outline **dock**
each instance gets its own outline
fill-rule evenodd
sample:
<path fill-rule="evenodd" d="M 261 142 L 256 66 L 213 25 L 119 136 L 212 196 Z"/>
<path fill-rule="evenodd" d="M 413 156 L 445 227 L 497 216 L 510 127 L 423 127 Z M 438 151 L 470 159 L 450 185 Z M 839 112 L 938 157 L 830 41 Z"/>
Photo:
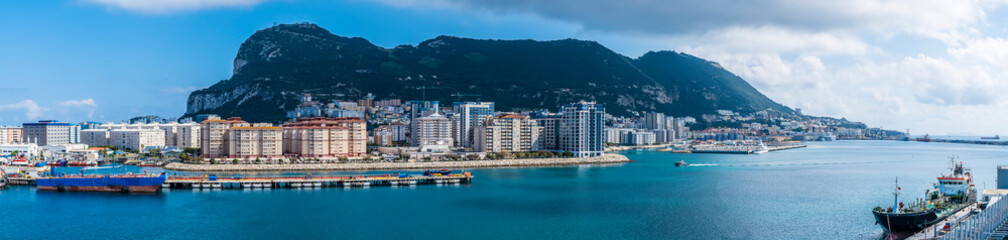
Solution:
<path fill-rule="evenodd" d="M 401 177 L 392 175 L 340 176 L 272 177 L 234 178 L 220 178 L 212 180 L 206 177 L 187 176 L 169 177 L 162 185 L 162 189 L 241 189 L 264 188 L 298 188 L 341 187 L 345 188 L 354 187 L 387 186 L 405 186 L 428 185 L 457 184 L 470 184 L 472 180 L 472 175 L 468 173 L 462 174 L 438 175 L 422 175 Z M 34 186 L 36 178 L 8 178 L 8 184 L 13 185 Z"/>
<path fill-rule="evenodd" d="M 471 184 L 472 175 L 468 174 L 456 174 L 440 176 L 426 176 L 428 175 L 402 177 L 389 175 L 375 176 L 336 176 L 314 177 L 280 177 L 258 178 L 247 178 L 233 179 L 229 178 L 212 180 L 201 177 L 170 177 L 161 187 L 169 189 L 240 189 L 263 188 L 297 188 L 340 187 L 344 188 L 355 187 L 386 186 L 405 186 L 428 185 L 457 184 Z"/>

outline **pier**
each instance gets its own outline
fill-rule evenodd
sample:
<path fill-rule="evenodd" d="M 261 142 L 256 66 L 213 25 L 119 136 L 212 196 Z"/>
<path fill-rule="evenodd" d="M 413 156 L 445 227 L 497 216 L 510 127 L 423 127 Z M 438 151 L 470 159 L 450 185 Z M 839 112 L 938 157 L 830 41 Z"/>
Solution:
<path fill-rule="evenodd" d="M 473 176 L 467 172 L 462 174 L 440 175 L 422 175 L 401 177 L 393 175 L 338 176 L 274 177 L 228 178 L 213 179 L 205 177 L 188 176 L 170 177 L 162 185 L 162 189 L 242 189 L 265 188 L 295 188 L 346 187 L 395 186 L 438 185 L 447 184 L 470 184 Z M 13 185 L 34 186 L 36 178 L 8 178 L 8 184 Z"/>
<path fill-rule="evenodd" d="M 351 187 L 394 186 L 436 185 L 449 184 L 471 184 L 472 176 L 468 172 L 464 174 L 456 174 L 440 176 L 414 176 L 402 177 L 390 175 L 374 176 L 336 176 L 314 177 L 281 177 L 259 178 L 244 178 L 236 179 L 228 178 L 212 180 L 201 177 L 170 177 L 161 187 L 167 189 L 243 189 L 266 188 L 306 188 L 339 187 L 347 188 Z"/>

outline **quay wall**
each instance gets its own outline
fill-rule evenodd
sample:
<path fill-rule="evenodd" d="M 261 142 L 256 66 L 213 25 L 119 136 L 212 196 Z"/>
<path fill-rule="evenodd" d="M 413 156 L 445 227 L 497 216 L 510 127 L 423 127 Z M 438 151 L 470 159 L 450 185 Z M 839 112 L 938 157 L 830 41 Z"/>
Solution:
<path fill-rule="evenodd" d="M 287 171 L 359 171 L 382 170 L 431 169 L 461 169 L 484 168 L 531 167 L 560 166 L 569 165 L 596 164 L 624 163 L 630 161 L 626 156 L 618 154 L 605 154 L 601 156 L 580 158 L 556 158 L 522 159 L 485 160 L 463 161 L 408 162 L 374 163 L 343 163 L 321 164 L 201 164 L 171 163 L 164 166 L 166 170 L 199 172 L 264 172 Z"/>

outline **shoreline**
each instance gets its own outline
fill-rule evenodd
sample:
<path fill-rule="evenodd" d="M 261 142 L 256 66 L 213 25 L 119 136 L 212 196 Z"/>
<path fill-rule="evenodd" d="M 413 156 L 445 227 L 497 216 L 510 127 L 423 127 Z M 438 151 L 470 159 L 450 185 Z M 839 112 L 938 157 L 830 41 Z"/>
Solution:
<path fill-rule="evenodd" d="M 289 172 L 312 171 L 363 171 L 386 170 L 449 169 L 501 168 L 526 167 L 539 167 L 599 164 L 625 163 L 630 161 L 626 156 L 618 154 L 607 154 L 601 156 L 581 158 L 553 158 L 519 159 L 486 160 L 464 161 L 413 162 L 371 163 L 299 164 L 240 164 L 236 165 L 228 164 L 199 164 L 171 163 L 162 167 L 167 170 L 191 172 Z"/>

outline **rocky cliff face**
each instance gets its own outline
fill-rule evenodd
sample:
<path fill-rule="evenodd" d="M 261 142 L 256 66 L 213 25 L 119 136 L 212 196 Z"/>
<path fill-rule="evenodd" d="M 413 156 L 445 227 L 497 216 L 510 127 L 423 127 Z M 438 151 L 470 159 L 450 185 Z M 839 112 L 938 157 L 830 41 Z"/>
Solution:
<path fill-rule="evenodd" d="M 649 53 L 635 59 L 620 55 L 595 42 L 570 39 L 551 41 L 513 40 L 482 40 L 442 36 L 422 42 L 415 46 L 403 45 L 390 49 L 378 47 L 361 38 L 350 38 L 334 35 L 314 24 L 284 24 L 258 31 L 242 44 L 234 61 L 233 76 L 208 88 L 193 92 L 190 96 L 185 117 L 208 113 L 241 117 L 255 121 L 281 121 L 285 116 L 284 111 L 294 108 L 301 93 L 311 93 L 320 100 L 357 99 L 369 93 L 379 98 L 422 99 L 425 93 L 418 88 L 426 88 L 426 99 L 453 102 L 452 92 L 481 96 L 461 100 L 495 101 L 499 110 L 538 109 L 556 109 L 559 105 L 580 100 L 591 100 L 605 104 L 609 113 L 624 116 L 638 114 L 643 111 L 658 111 L 679 116 L 712 113 L 718 109 L 748 112 L 770 109 L 788 113 L 792 110 L 767 98 L 743 80 L 712 62 L 681 53 L 663 51 Z"/>

